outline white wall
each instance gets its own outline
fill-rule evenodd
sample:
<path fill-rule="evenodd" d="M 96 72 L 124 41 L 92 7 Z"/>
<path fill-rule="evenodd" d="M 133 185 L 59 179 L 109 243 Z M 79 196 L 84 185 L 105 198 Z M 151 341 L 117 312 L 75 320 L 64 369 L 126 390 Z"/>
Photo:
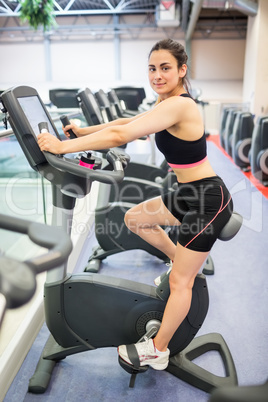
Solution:
<path fill-rule="evenodd" d="M 51 79 L 47 79 L 48 73 L 46 69 L 46 52 L 42 34 L 38 33 L 32 35 L 31 42 L 16 38 L 16 41 L 4 33 L 0 41 L 0 52 L 1 56 L 0 71 L 0 89 L 5 89 L 15 85 L 30 85 L 36 88 L 44 100 L 48 100 L 48 90 L 52 88 L 63 87 L 83 88 L 88 87 L 94 91 L 101 88 L 105 90 L 112 86 L 123 85 L 135 85 L 144 86 L 148 97 L 152 99 L 155 95 L 149 86 L 147 76 L 147 61 L 150 50 L 156 41 L 169 36 L 185 45 L 183 32 L 179 29 L 142 29 L 134 35 L 130 34 L 125 27 L 120 34 L 119 54 L 117 55 L 115 42 L 111 34 L 104 34 L 101 39 L 94 31 L 94 24 L 106 24 L 108 29 L 111 22 L 107 16 L 78 17 L 75 27 L 81 26 L 84 33 L 79 36 L 79 29 L 76 35 L 64 38 L 55 32 L 50 38 Z M 206 107 L 206 122 L 208 129 L 217 130 L 221 103 L 241 103 L 243 99 L 243 81 L 246 40 L 242 39 L 201 39 L 192 39 L 191 48 L 191 80 L 192 88 L 200 88 L 203 99 L 209 101 L 212 106 Z M 144 23 L 144 16 L 124 16 L 121 22 L 125 24 L 139 24 Z M 73 23 L 67 17 L 59 20 L 63 26 Z M 121 74 L 118 81 L 116 72 L 117 63 Z"/>
<path fill-rule="evenodd" d="M 122 81 L 127 82 L 131 82 L 140 81 L 142 82 L 147 81 L 148 65 L 148 56 L 151 49 L 153 45 L 157 40 L 144 40 L 140 42 L 131 40 L 125 40 L 121 41 L 121 75 Z"/>
<path fill-rule="evenodd" d="M 42 44 L 32 42 L 28 43 L 23 42 L 19 44 L 0 44 L 0 53 L 1 57 L 0 68 L 0 89 L 4 89 L 9 85 L 26 82 L 31 82 L 36 83 L 44 81 L 45 75 L 44 45 Z"/>
<path fill-rule="evenodd" d="M 24 84 L 35 86 L 46 99 L 49 89 L 57 86 L 78 87 L 88 86 L 94 90 L 120 84 L 143 85 L 150 91 L 147 80 L 147 62 L 149 51 L 154 43 L 164 36 L 138 40 L 130 39 L 122 39 L 120 44 L 121 74 L 121 81 L 115 82 L 115 52 L 113 40 L 63 41 L 52 41 L 50 45 L 51 53 L 51 80 L 46 82 L 45 55 L 45 47 L 43 43 L 20 43 L 0 44 L 1 63 L 0 68 L 0 89 L 5 89 L 11 86 Z M 192 71 L 193 75 L 192 86 L 197 86 L 201 88 L 204 98 L 211 101 L 219 100 L 227 102 L 232 101 L 242 101 L 243 73 L 245 46 L 245 40 L 192 40 Z"/>
<path fill-rule="evenodd" d="M 52 79 L 55 82 L 64 82 L 68 83 L 74 81 L 86 83 L 95 82 L 103 82 L 101 81 L 109 82 L 113 81 L 115 76 L 115 66 L 113 42 L 109 41 L 93 42 L 95 41 L 78 43 L 71 43 L 67 41 L 63 43 L 53 43 L 51 47 Z"/>
<path fill-rule="evenodd" d="M 227 81 L 236 80 L 241 81 L 243 78 L 245 51 L 245 40 L 196 40 L 192 42 L 192 61 L 191 63 L 192 77 L 197 80 L 217 81 Z"/>

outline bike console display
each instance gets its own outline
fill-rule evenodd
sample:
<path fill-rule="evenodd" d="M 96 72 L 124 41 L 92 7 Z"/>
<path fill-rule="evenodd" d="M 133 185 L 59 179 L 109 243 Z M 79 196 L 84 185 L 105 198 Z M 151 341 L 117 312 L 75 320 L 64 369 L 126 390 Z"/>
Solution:
<path fill-rule="evenodd" d="M 46 121 L 49 128 L 49 132 L 60 139 L 58 132 L 46 109 L 46 108 L 36 90 L 30 87 L 22 86 L 18 87 L 12 88 L 2 93 L 1 98 L 6 110 L 8 111 L 8 119 L 14 133 L 24 152 L 26 157 L 32 168 L 36 170 L 37 165 L 47 162 L 37 143 L 37 135 L 39 134 L 38 123 Z"/>

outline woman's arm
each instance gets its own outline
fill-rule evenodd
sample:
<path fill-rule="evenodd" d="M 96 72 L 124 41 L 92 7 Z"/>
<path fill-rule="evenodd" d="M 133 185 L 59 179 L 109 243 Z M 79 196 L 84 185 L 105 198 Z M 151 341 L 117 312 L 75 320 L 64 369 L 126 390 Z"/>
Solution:
<path fill-rule="evenodd" d="M 64 127 L 63 126 L 63 131 L 66 136 L 69 137 L 69 135 L 68 131 L 71 129 L 78 136 L 76 137 L 81 137 L 87 135 L 97 132 L 105 128 L 117 125 L 124 125 L 130 123 L 130 122 L 135 120 L 147 112 L 143 112 L 143 113 L 137 115 L 130 118 L 121 118 L 111 121 L 110 122 L 96 125 L 84 127 L 78 127 L 76 124 L 72 123 L 71 124 Z"/>
<path fill-rule="evenodd" d="M 132 141 L 141 137 L 146 136 L 170 127 L 182 121 L 189 108 L 196 107 L 194 103 L 190 100 L 177 97 L 173 97 L 165 100 L 151 110 L 133 118 L 131 118 L 127 124 L 119 125 L 112 125 L 110 124 L 97 132 L 73 140 L 61 142 L 55 137 L 47 133 L 43 133 L 38 136 L 38 143 L 42 151 L 48 151 L 57 154 L 62 154 L 87 150 L 97 150 L 117 147 Z"/>

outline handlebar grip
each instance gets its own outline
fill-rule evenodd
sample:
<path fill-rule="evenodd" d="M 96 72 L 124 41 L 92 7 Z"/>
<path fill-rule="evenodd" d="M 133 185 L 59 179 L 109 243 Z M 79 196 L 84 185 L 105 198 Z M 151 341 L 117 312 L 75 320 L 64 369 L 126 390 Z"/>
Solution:
<path fill-rule="evenodd" d="M 2 310 L 0 304 L 0 326 L 6 308 L 17 308 L 29 301 L 34 294 L 36 287 L 36 274 L 55 268 L 66 261 L 72 249 L 72 243 L 70 237 L 60 228 L 9 216 L 0 214 L 0 228 L 18 233 L 27 234 L 30 239 L 36 244 L 49 249 L 47 252 L 22 262 L 13 258 L 1 256 L 0 261 L 0 294 L 2 294 L 5 300 L 5 305 Z"/>
<path fill-rule="evenodd" d="M 30 239 L 36 244 L 49 249 L 49 251 L 42 255 L 34 257 L 25 261 L 27 264 L 33 268 L 35 273 L 40 273 L 51 269 L 58 266 L 66 261 L 68 257 L 72 250 L 72 243 L 70 237 L 61 228 L 53 226 L 46 225 L 35 222 L 33 222 L 30 226 L 27 233 Z"/>
<path fill-rule="evenodd" d="M 7 230 L 24 234 L 27 234 L 31 241 L 40 246 L 50 250 L 41 256 L 34 257 L 24 262 L 33 267 L 36 274 L 55 267 L 65 261 L 68 257 L 72 249 L 72 243 L 68 235 L 60 228 L 26 220 L 2 214 L 0 214 L 0 228 Z"/>
<path fill-rule="evenodd" d="M 124 153 L 115 153 L 114 151 L 110 150 L 111 151 L 107 152 L 106 158 L 109 163 L 113 166 L 114 170 L 121 170 L 126 168 L 130 160 L 130 158 L 128 154 Z"/>
<path fill-rule="evenodd" d="M 40 133 L 47 132 L 49 131 L 47 122 L 40 122 L 38 125 L 39 131 Z"/>
<path fill-rule="evenodd" d="M 109 151 L 106 156 L 107 161 L 111 164 L 115 172 L 116 171 L 122 171 L 123 169 L 121 159 L 119 154 L 117 154 L 113 151 Z"/>
<path fill-rule="evenodd" d="M 70 124 L 71 124 L 68 117 L 66 116 L 68 115 L 62 115 L 60 118 L 61 121 L 64 127 Z M 71 129 L 67 131 L 70 135 L 70 139 L 72 139 L 77 138 L 76 134 Z"/>

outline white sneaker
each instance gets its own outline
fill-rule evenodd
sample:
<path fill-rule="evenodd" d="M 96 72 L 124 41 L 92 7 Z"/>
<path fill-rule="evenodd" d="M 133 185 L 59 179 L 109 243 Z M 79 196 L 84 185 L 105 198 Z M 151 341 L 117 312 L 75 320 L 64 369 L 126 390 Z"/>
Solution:
<path fill-rule="evenodd" d="M 166 275 L 167 275 L 171 272 L 172 266 L 172 262 L 169 262 L 171 263 L 165 265 L 170 266 L 168 270 L 168 271 L 165 272 L 161 275 L 154 279 L 154 284 L 157 286 L 159 286 L 162 281 Z"/>
<path fill-rule="evenodd" d="M 134 346 L 136 349 L 140 363 L 140 366 L 144 366 L 148 365 L 152 367 L 153 369 L 158 370 L 164 370 L 168 366 L 169 360 L 169 356 L 170 352 L 168 348 L 165 352 L 157 352 L 152 339 L 147 340 L 130 346 Z M 123 360 L 129 364 L 133 365 L 128 354 L 127 345 L 122 345 L 118 347 L 118 351 L 119 355 Z"/>

